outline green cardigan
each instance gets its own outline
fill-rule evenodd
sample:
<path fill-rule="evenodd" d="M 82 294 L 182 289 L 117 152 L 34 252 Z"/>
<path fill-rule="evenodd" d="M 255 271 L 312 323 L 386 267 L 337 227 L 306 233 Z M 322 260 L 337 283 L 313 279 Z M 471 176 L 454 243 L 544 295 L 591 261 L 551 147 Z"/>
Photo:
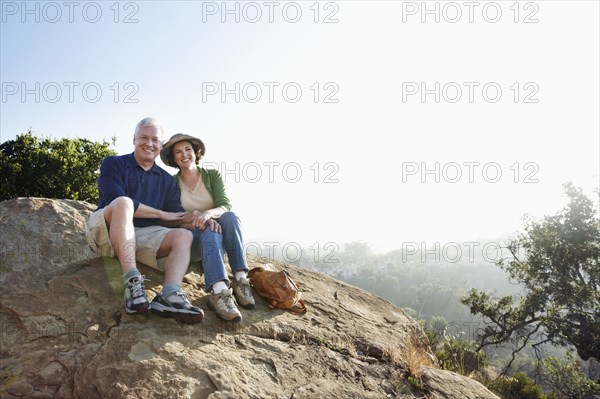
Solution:
<path fill-rule="evenodd" d="M 201 172 L 202 180 L 207 190 L 213 199 L 214 205 L 216 207 L 221 207 L 228 211 L 232 209 L 231 203 L 226 195 L 223 181 L 218 170 L 214 169 L 205 169 L 198 166 L 198 170 Z M 178 172 L 174 177 L 181 191 L 184 188 L 179 177 L 181 172 Z"/>

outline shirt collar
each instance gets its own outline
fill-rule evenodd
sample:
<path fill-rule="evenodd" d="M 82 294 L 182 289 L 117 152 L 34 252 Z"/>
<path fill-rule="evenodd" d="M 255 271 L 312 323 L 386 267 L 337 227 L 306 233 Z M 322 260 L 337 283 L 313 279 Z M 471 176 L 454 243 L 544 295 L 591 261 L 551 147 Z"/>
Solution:
<path fill-rule="evenodd" d="M 130 154 L 126 155 L 126 162 L 128 166 L 136 166 L 143 170 L 144 169 L 140 166 L 139 166 L 134 156 L 134 151 Z M 160 167 L 154 162 L 152 166 L 152 167 L 148 170 L 154 172 L 152 173 L 160 174 Z"/>

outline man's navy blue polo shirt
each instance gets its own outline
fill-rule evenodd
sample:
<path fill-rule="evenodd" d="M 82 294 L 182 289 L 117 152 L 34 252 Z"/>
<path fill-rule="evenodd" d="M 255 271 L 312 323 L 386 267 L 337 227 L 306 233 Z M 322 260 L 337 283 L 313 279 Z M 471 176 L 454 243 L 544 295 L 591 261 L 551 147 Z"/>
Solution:
<path fill-rule="evenodd" d="M 151 169 L 147 171 L 137 164 L 133 153 L 127 155 L 106 157 L 102 162 L 100 169 L 100 175 L 98 179 L 99 197 L 98 209 L 103 208 L 108 205 L 116 198 L 120 196 L 126 196 L 133 200 L 135 210 L 139 208 L 140 203 L 166 212 L 185 212 L 180 201 L 180 193 L 173 177 L 166 171 L 154 163 Z M 134 218 L 134 227 L 146 227 L 160 224 L 158 219 L 140 218 Z"/>

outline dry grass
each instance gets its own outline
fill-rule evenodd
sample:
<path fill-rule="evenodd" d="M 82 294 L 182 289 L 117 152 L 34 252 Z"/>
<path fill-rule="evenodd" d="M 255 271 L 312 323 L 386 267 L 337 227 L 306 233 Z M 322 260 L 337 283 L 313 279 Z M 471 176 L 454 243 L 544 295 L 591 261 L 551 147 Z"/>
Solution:
<path fill-rule="evenodd" d="M 400 345 L 390 345 L 384 350 L 384 355 L 393 365 L 398 366 L 404 369 L 412 376 L 416 378 L 420 378 L 420 367 L 422 366 L 435 367 L 435 362 L 433 357 L 428 353 L 426 349 L 411 340 L 405 345 L 401 343 Z"/>
<path fill-rule="evenodd" d="M 357 355 L 357 350 L 354 341 L 350 335 L 345 334 L 342 336 L 338 337 L 337 342 L 337 346 L 342 352 L 346 351 L 348 355 L 352 357 L 356 357 Z"/>

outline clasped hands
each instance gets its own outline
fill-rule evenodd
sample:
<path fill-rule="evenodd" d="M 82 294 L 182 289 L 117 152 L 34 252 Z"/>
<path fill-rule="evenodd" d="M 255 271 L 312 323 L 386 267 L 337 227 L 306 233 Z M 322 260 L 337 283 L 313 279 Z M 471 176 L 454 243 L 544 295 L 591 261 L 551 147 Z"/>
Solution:
<path fill-rule="evenodd" d="M 160 219 L 167 222 L 178 222 L 187 224 L 191 224 L 193 229 L 198 228 L 202 230 L 205 230 L 207 226 L 214 232 L 222 233 L 220 224 L 216 220 L 211 218 L 208 212 L 190 211 L 192 212 L 165 212 L 161 211 L 161 215 Z"/>
<path fill-rule="evenodd" d="M 208 227 L 214 232 L 220 233 L 222 232 L 220 224 L 216 220 L 211 218 L 208 212 L 191 211 L 186 213 L 186 218 L 190 218 L 190 223 L 192 223 L 193 228 L 198 228 L 204 231 Z"/>

